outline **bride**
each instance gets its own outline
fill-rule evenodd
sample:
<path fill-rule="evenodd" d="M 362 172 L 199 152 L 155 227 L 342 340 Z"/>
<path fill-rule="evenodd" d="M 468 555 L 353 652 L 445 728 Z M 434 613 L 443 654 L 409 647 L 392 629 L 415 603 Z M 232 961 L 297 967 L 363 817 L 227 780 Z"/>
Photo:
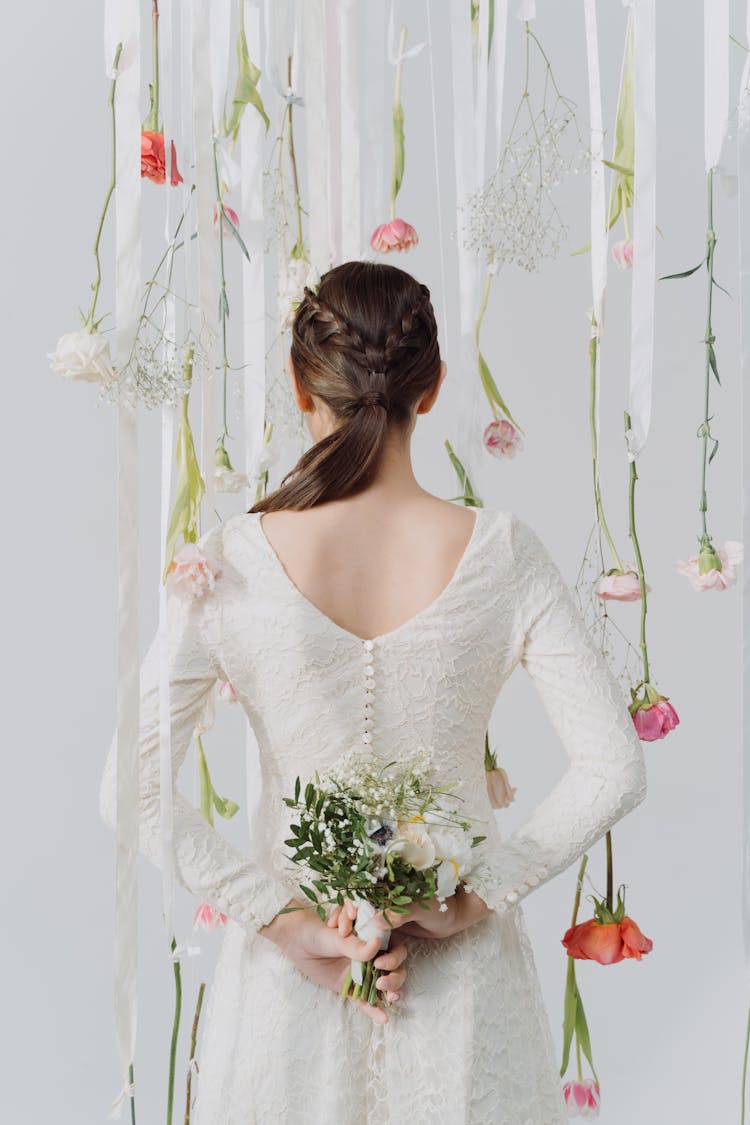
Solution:
<path fill-rule="evenodd" d="M 295 316 L 288 368 L 296 401 L 307 420 L 313 443 L 273 493 L 203 534 L 171 577 L 168 657 L 173 777 L 181 767 L 199 717 L 218 680 L 230 681 L 258 740 L 262 786 L 248 854 L 230 845 L 176 789 L 174 795 L 175 876 L 197 899 L 225 913 L 227 921 L 197 1054 L 200 1071 L 192 1125 L 448 1125 L 563 1125 L 567 1118 L 551 1032 L 520 901 L 570 865 L 646 795 L 644 756 L 621 690 L 587 631 L 558 567 L 534 530 L 512 511 L 455 506 L 420 487 L 411 468 L 410 441 L 418 416 L 432 409 L 446 373 L 428 288 L 395 266 L 353 260 L 325 272 L 317 293 L 307 288 Z M 350 962 L 376 956 L 381 942 L 357 938 L 352 900 L 332 908 L 324 922 L 298 888 L 284 845 L 295 778 L 326 770 L 355 745 L 388 762 L 429 745 L 443 768 L 456 774 L 465 812 L 481 826 L 493 878 L 482 888 L 460 885 L 441 911 L 437 901 L 397 917 L 388 949 L 380 953 L 382 1003 L 375 1006 L 340 996 Z M 501 687 L 519 663 L 529 673 L 568 757 L 567 770 L 519 828 L 503 840 L 489 799 L 484 770 L 484 736 Z M 159 818 L 159 652 L 155 634 L 141 670 L 140 847 L 155 864 L 162 863 Z M 101 816 L 115 826 L 115 738 L 101 782 Z M 518 731 L 515 752 L 534 755 Z"/>

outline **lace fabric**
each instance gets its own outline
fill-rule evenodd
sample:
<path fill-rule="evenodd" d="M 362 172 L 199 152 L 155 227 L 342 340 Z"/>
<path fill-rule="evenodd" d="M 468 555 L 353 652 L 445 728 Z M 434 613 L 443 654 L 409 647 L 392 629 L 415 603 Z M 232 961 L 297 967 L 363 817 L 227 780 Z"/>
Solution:
<path fill-rule="evenodd" d="M 571 864 L 646 795 L 645 761 L 622 691 L 586 629 L 560 571 L 536 533 L 513 513 L 482 508 L 454 578 L 432 604 L 391 632 L 366 641 L 331 621 L 298 591 L 273 553 L 256 513 L 236 515 L 204 535 L 198 543 L 222 570 L 213 590 L 189 604 L 170 598 L 169 653 L 173 775 L 176 779 L 199 716 L 218 677 L 231 681 L 259 744 L 262 791 L 248 855 L 234 848 L 175 790 L 175 877 L 190 891 L 229 914 L 229 922 L 209 995 L 199 1054 L 200 1076 L 193 1120 L 198 1125 L 247 1125 L 252 1122 L 316 1125 L 396 1125 L 407 1111 L 412 1125 L 560 1125 L 567 1120 L 550 1029 L 519 901 Z M 313 984 L 257 932 L 296 892 L 295 868 L 286 857 L 287 809 L 281 798 L 293 791 L 294 779 L 327 769 L 342 752 L 365 741 L 374 756 L 407 756 L 416 745 L 432 745 L 441 771 L 456 780 L 466 813 L 484 834 L 489 877 L 474 888 L 493 909 L 483 921 L 445 941 L 409 938 L 408 983 L 386 1026 L 374 1025 L 353 1005 Z M 516 832 L 502 840 L 484 778 L 484 734 L 501 688 L 519 663 L 531 677 L 570 761 L 562 777 Z M 159 835 L 158 641 L 155 635 L 141 670 L 141 849 L 157 866 L 161 862 Z M 116 737 L 110 747 L 101 787 L 101 816 L 114 827 Z"/>

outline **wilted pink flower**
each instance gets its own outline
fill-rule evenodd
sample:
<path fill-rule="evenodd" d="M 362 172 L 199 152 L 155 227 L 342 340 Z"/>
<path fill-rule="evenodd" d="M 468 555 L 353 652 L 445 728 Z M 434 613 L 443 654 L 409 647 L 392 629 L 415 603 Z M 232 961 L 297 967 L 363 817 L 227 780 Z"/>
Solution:
<path fill-rule="evenodd" d="M 638 707 L 635 711 L 631 711 L 636 731 L 640 739 L 644 741 L 654 741 L 662 738 L 679 724 L 679 718 L 673 706 L 668 701 L 666 697 L 660 697 L 658 701 L 652 704 Z"/>
<path fill-rule="evenodd" d="M 523 446 L 522 438 L 518 430 L 512 423 L 504 419 L 494 421 L 488 424 L 483 433 L 483 443 L 488 452 L 499 458 L 512 458 Z"/>
<path fill-rule="evenodd" d="M 230 207 L 225 204 L 223 207 L 223 212 L 222 216 L 225 235 L 232 233 L 230 225 L 227 220 L 227 216 L 233 225 L 239 230 L 240 222 L 238 214 Z M 214 230 L 218 235 L 219 225 L 219 219 L 220 207 L 218 201 L 214 203 L 213 218 L 213 226 Z"/>
<path fill-rule="evenodd" d="M 615 263 L 620 269 L 627 269 L 632 267 L 634 249 L 632 241 L 629 238 L 615 243 L 612 248 L 612 256 Z"/>
<path fill-rule="evenodd" d="M 199 906 L 194 915 L 193 924 L 194 929 L 214 930 L 221 926 L 226 925 L 228 916 L 207 903 L 204 903 Z"/>
<path fill-rule="evenodd" d="M 231 682 L 220 679 L 218 689 L 218 696 L 221 701 L 232 704 L 237 702 L 238 698 Z"/>
<path fill-rule="evenodd" d="M 597 595 L 604 600 L 616 600 L 627 602 L 638 601 L 641 597 L 640 579 L 634 568 L 630 568 L 630 564 L 625 564 L 628 569 L 621 571 L 615 568 L 601 577 L 596 588 Z M 646 591 L 651 593 L 651 587 L 647 582 Z"/>
<path fill-rule="evenodd" d="M 512 802 L 517 791 L 515 787 L 511 786 L 506 772 L 504 768 L 498 766 L 493 769 L 485 771 L 486 783 L 491 806 L 496 809 L 508 807 Z"/>
<path fill-rule="evenodd" d="M 564 1097 L 569 1117 L 579 1116 L 584 1117 L 594 1117 L 599 1115 L 600 1097 L 600 1090 L 599 1085 L 594 1079 L 587 1079 L 580 1081 L 576 1080 L 565 1082 L 563 1089 Z"/>
<path fill-rule="evenodd" d="M 700 593 L 710 589 L 723 590 L 735 583 L 737 576 L 735 568 L 744 559 L 744 545 L 737 541 L 727 541 L 724 547 L 714 550 L 707 542 L 698 555 L 690 556 L 688 561 L 679 560 L 676 565 L 677 571 L 685 575 L 694 589 Z"/>
<path fill-rule="evenodd" d="M 419 242 L 416 230 L 402 219 L 394 219 L 386 223 L 378 226 L 371 236 L 370 243 L 372 249 L 378 251 L 386 253 L 396 250 L 400 251 L 408 249 Z"/>
<path fill-rule="evenodd" d="M 216 563 L 212 560 L 194 543 L 186 543 L 175 555 L 170 567 L 166 582 L 169 591 L 183 599 L 191 601 L 214 587 L 216 577 L 220 572 Z"/>

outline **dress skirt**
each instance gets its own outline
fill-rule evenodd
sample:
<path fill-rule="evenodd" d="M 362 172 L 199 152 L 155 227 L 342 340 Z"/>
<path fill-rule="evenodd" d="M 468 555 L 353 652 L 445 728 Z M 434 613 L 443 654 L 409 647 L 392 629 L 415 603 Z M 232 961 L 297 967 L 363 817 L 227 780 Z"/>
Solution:
<path fill-rule="evenodd" d="M 521 907 L 491 915 L 448 939 L 430 940 L 408 936 L 407 977 L 400 1000 L 390 1007 L 388 1024 L 375 1024 L 354 1004 L 310 981 L 271 942 L 229 920 L 209 993 L 198 1053 L 198 1091 L 191 1117 L 194 1125 L 405 1125 L 563 1125 L 568 1120 L 552 1035 Z"/>

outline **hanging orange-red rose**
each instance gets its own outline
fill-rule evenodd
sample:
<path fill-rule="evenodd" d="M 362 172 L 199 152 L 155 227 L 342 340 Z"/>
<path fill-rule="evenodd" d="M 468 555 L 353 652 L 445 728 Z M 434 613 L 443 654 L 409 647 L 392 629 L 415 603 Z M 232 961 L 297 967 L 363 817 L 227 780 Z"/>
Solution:
<path fill-rule="evenodd" d="M 141 176 L 160 184 L 166 183 L 165 144 L 163 133 L 141 130 Z M 175 143 L 171 141 L 171 153 L 172 161 L 170 182 L 172 186 L 184 181 L 177 167 Z"/>
<path fill-rule="evenodd" d="M 618 902 L 614 910 L 609 909 L 606 902 L 595 899 L 595 917 L 571 927 L 565 933 L 561 941 L 570 957 L 591 960 L 607 965 L 627 959 L 641 960 L 642 956 L 653 949 L 653 941 L 644 935 L 634 920 L 624 913 L 624 899 L 618 891 Z"/>

